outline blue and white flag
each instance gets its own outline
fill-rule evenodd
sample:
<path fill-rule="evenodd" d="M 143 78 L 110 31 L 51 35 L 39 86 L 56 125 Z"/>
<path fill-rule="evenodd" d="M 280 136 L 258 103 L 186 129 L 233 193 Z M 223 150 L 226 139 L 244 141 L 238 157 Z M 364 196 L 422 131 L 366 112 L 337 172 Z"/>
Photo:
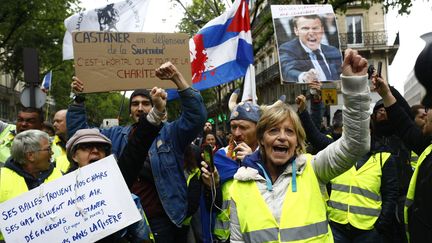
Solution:
<path fill-rule="evenodd" d="M 254 62 L 248 3 L 248 0 L 236 0 L 230 8 L 220 16 L 207 23 L 190 41 L 190 47 L 192 71 L 192 79 L 193 87 L 199 90 L 204 90 L 236 79 L 245 76 L 249 68 L 250 74 L 247 81 L 245 78 L 244 99 L 256 100 Z"/>
<path fill-rule="evenodd" d="M 67 29 L 63 40 L 63 60 L 73 59 L 72 32 L 75 31 L 99 31 L 142 32 L 147 12 L 149 0 L 126 0 L 121 2 L 111 3 L 102 7 L 78 13 L 67 18 L 64 22 L 66 29 Z"/>
<path fill-rule="evenodd" d="M 52 73 L 52 71 L 49 71 L 44 77 L 42 82 L 41 85 L 41 89 L 47 91 L 51 89 Z"/>

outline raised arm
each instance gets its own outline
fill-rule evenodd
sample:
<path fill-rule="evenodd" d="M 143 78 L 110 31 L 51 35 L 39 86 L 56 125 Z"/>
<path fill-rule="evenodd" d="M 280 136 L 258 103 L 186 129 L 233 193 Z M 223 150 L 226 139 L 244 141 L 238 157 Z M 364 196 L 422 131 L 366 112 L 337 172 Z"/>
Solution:
<path fill-rule="evenodd" d="M 77 99 L 76 97 L 82 92 L 84 87 L 83 82 L 79 78 L 74 76 L 72 79 L 71 87 L 72 91 L 75 95 L 74 102 L 69 106 L 68 111 L 66 117 L 67 123 L 68 136 L 69 138 L 73 136 L 77 130 L 89 128 L 90 127 L 87 122 L 87 117 L 83 99 Z"/>
<path fill-rule="evenodd" d="M 421 154 L 426 147 L 430 145 L 430 137 L 424 136 L 421 130 L 417 127 L 413 121 L 409 116 L 403 109 L 400 101 L 395 98 L 388 85 L 387 81 L 381 78 L 372 79 L 372 83 L 375 88 L 375 91 L 382 97 L 384 105 L 385 106 L 388 118 L 391 124 L 393 124 L 395 134 L 401 139 L 408 148 L 412 150 L 418 154 Z"/>
<path fill-rule="evenodd" d="M 169 125 L 174 127 L 171 131 L 173 145 L 182 150 L 196 138 L 197 134 L 201 131 L 207 117 L 207 112 L 205 108 L 203 100 L 199 92 L 192 88 L 190 86 L 186 81 L 183 76 L 172 63 L 168 62 L 156 70 L 156 75 L 161 79 L 169 79 L 177 86 L 181 101 L 181 105 L 182 113 L 179 119 L 178 119 Z"/>
<path fill-rule="evenodd" d="M 369 90 L 367 76 L 367 60 L 359 55 L 356 50 L 346 49 L 344 61 L 342 68 L 342 91 L 344 100 L 343 115 L 343 125 L 344 129 L 341 138 L 336 141 L 320 152 L 314 157 L 313 166 L 316 173 L 321 183 L 326 183 L 333 178 L 341 174 L 353 166 L 354 163 L 369 151 L 370 146 L 369 113 L 368 113 L 370 101 Z"/>
<path fill-rule="evenodd" d="M 303 127 L 306 133 L 307 139 L 312 145 L 316 151 L 321 151 L 334 141 L 334 140 L 321 133 L 317 128 L 313 122 L 306 108 L 306 97 L 302 95 L 301 95 L 296 98 L 296 102 L 299 106 L 298 111 L 299 116 Z"/>

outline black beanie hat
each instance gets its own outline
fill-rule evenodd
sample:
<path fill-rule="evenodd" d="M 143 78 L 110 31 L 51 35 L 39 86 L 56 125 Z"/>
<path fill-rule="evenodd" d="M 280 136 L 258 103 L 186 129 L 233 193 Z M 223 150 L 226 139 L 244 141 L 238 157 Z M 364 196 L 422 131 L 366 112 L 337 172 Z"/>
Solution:
<path fill-rule="evenodd" d="M 382 99 L 378 100 L 375 104 L 375 105 L 373 109 L 373 113 L 374 113 L 379 109 L 385 106 L 384 105 L 384 104 Z"/>
<path fill-rule="evenodd" d="M 149 99 L 152 106 L 153 106 L 153 105 L 149 90 L 145 89 L 138 89 L 134 91 L 131 95 L 129 101 L 130 101 L 129 104 L 129 113 L 131 112 L 131 108 L 132 100 L 135 96 L 143 96 Z"/>
<path fill-rule="evenodd" d="M 430 108 L 432 107 L 432 43 L 428 43 L 421 53 L 419 55 L 417 59 L 414 67 L 415 75 L 416 76 L 418 80 L 426 90 L 426 94 L 424 98 L 423 99 L 422 103 L 425 107 Z"/>

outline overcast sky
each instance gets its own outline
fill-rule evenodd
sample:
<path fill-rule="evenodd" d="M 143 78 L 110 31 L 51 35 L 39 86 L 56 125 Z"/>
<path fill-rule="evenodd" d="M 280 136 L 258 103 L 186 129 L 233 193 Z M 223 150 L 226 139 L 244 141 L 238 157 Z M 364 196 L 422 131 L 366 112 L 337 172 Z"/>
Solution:
<path fill-rule="evenodd" d="M 432 31 L 432 1 L 422 1 L 417 0 L 413 2 L 413 6 L 409 15 L 405 16 L 397 16 L 394 10 L 387 17 L 387 27 L 389 32 L 395 32 L 399 29 L 400 43 L 400 47 L 392 65 L 390 66 L 389 73 L 389 82 L 393 85 L 401 92 L 403 91 L 403 84 L 407 78 L 408 74 L 412 71 L 417 57 L 420 52 L 425 46 L 425 42 L 419 37 L 423 34 Z"/>

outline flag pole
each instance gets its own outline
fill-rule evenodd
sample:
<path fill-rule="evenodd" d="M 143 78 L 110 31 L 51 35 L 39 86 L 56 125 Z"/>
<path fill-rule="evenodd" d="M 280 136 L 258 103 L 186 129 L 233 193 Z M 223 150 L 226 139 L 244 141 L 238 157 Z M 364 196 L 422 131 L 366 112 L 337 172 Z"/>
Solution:
<path fill-rule="evenodd" d="M 121 104 L 117 118 L 119 121 L 120 123 L 120 119 L 122 111 L 124 106 L 125 98 L 126 90 L 125 92 L 124 90 Z"/>
<path fill-rule="evenodd" d="M 46 108 L 45 121 L 48 121 L 49 110 L 50 106 L 49 102 L 46 102 Z M 47 98 L 50 96 L 50 89 L 48 89 Z"/>

